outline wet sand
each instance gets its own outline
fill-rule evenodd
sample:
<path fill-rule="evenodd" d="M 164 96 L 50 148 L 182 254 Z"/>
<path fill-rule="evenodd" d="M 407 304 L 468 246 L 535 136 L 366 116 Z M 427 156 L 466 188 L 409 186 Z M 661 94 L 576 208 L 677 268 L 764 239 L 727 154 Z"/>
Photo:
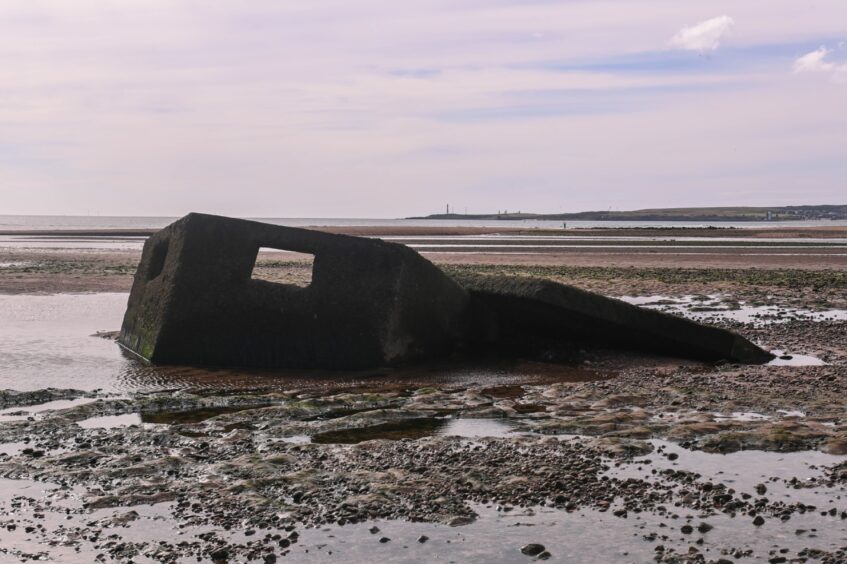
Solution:
<path fill-rule="evenodd" d="M 454 244 L 461 245 L 450 252 L 451 241 L 439 241 L 444 247 L 437 250 L 421 248 L 420 252 L 434 263 L 447 266 L 514 267 L 576 268 L 581 267 L 654 269 L 741 270 L 758 270 L 847 271 L 847 247 L 803 247 L 775 248 L 768 246 L 741 248 L 730 247 L 700 248 L 670 242 L 662 246 L 623 248 L 608 246 L 602 248 L 573 246 L 537 249 L 514 246 L 494 251 L 488 246 L 476 246 L 458 238 Z M 0 293 L 110 292 L 129 291 L 141 249 L 116 249 L 33 248 L 22 246 L 0 246 Z M 307 257 L 294 253 L 261 253 L 258 265 L 278 264 L 281 277 L 285 265 L 303 262 Z"/>
<path fill-rule="evenodd" d="M 512 228 L 341 227 L 324 230 L 336 233 L 393 238 L 402 243 L 411 244 L 436 264 L 452 266 L 555 267 L 595 267 L 657 269 L 713 269 L 847 271 L 847 227 L 732 229 L 631 229 L 580 229 L 552 231 Z M 101 231 L 66 231 L 4 232 L 0 235 L 15 235 L 0 243 L 0 293 L 109 292 L 130 290 L 134 269 L 140 257 L 140 237 L 150 233 L 144 230 L 105 230 Z M 294 253 L 262 253 L 260 263 L 295 263 L 306 258 Z M 130 236 L 136 248 L 99 248 L 97 242 Z M 68 241 L 83 248 L 62 247 Z M 804 244 L 808 238 L 819 242 Z M 492 239 L 485 236 L 506 236 Z M 544 236 L 542 241 L 531 238 Z"/>

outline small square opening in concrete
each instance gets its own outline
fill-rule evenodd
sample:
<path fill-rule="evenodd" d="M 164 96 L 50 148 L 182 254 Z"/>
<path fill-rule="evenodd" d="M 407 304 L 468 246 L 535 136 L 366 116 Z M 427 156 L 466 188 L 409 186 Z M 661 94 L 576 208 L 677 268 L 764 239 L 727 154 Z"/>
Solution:
<path fill-rule="evenodd" d="M 146 278 L 149 281 L 154 279 L 160 275 L 164 267 L 168 252 L 169 242 L 166 238 L 157 242 L 153 248 L 150 257 Z"/>
<path fill-rule="evenodd" d="M 305 288 L 311 284 L 313 275 L 314 255 L 285 250 L 266 247 L 260 247 L 253 268 L 251 278 L 253 279 Z"/>

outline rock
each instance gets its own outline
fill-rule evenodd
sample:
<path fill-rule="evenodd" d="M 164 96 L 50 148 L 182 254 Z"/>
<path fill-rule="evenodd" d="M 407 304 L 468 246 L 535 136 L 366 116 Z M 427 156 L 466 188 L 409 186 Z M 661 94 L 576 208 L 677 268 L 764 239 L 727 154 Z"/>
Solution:
<path fill-rule="evenodd" d="M 417 542 L 422 544 L 427 542 L 429 539 L 429 537 L 425 535 L 422 535 L 418 537 Z"/>
<path fill-rule="evenodd" d="M 694 529 L 691 525 L 685 524 L 687 525 L 682 526 L 680 531 L 684 534 L 689 534 L 693 533 Z"/>
<path fill-rule="evenodd" d="M 521 547 L 521 553 L 528 556 L 537 556 L 545 551 L 545 546 L 540 544 L 534 543 L 530 543 L 532 544 L 527 544 Z"/>
<path fill-rule="evenodd" d="M 754 517 L 753 524 L 755 526 L 760 526 L 764 525 L 765 521 L 765 520 L 761 515 Z"/>
<path fill-rule="evenodd" d="M 449 526 L 454 527 L 464 526 L 473 523 L 476 517 L 468 515 L 469 516 L 457 516 L 451 519 L 448 524 Z"/>
<path fill-rule="evenodd" d="M 837 436 L 825 441 L 821 447 L 822 451 L 828 454 L 837 455 L 843 455 L 847 454 L 847 436 Z"/>
<path fill-rule="evenodd" d="M 391 539 L 387 537 L 381 537 L 379 540 L 380 543 L 384 544 L 390 542 Z"/>
<path fill-rule="evenodd" d="M 765 494 L 767 491 L 767 486 L 764 484 L 760 483 L 755 486 L 755 490 L 757 494 L 761 496 Z"/>

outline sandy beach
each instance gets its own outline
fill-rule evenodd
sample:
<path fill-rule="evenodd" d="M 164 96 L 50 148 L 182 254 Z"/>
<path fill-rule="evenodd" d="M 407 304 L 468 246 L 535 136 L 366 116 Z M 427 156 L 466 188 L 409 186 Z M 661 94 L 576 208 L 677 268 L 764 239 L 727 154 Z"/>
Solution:
<path fill-rule="evenodd" d="M 553 560 L 703 562 L 741 558 L 843 561 L 843 493 L 847 478 L 847 411 L 841 399 L 847 391 L 847 262 L 838 243 L 844 230 L 702 230 L 608 230 L 550 235 L 555 243 L 588 235 L 603 245 L 524 250 L 529 234 L 484 230 L 358 229 L 341 231 L 428 245 L 434 240 L 457 252 L 420 251 L 451 275 L 502 274 L 543 277 L 735 330 L 781 356 L 771 366 L 712 364 L 596 348 L 573 350 L 565 364 L 528 359 L 458 358 L 422 366 L 345 373 L 147 365 L 118 350 L 113 340 L 140 255 L 140 240 L 123 249 L 101 244 L 129 233 L 30 234 L 0 249 L 0 307 L 7 317 L 0 342 L 11 342 L 0 400 L 0 468 L 2 521 L 12 539 L 5 554 L 126 558 L 165 562 L 199 558 L 214 561 L 327 561 L 340 554 L 357 561 L 377 552 L 382 559 L 432 559 L 445 552 L 460 561 L 525 558 L 519 550 L 536 542 Z M 305 254 L 260 253 L 253 276 L 282 283 L 308 283 L 312 267 Z M 661 240 L 643 248 L 619 245 L 644 233 Z M 481 236 L 506 238 L 507 248 L 492 252 Z M 44 549 L 61 531 L 72 540 Z M 807 239 L 835 241 L 835 246 L 798 244 Z M 166 535 L 162 528 L 184 531 L 184 540 Z M 38 354 L 44 340 L 51 342 L 51 355 Z"/>

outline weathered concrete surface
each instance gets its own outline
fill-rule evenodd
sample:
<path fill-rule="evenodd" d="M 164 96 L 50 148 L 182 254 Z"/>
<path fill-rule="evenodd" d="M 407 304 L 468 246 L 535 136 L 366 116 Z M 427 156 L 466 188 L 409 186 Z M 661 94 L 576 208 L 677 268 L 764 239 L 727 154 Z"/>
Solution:
<path fill-rule="evenodd" d="M 738 334 L 722 329 L 704 325 L 679 317 L 639 307 L 573 287 L 538 278 L 491 276 L 465 276 L 459 282 L 470 292 L 472 308 L 472 339 L 479 344 L 500 347 L 532 347 L 535 341 L 584 342 L 616 348 L 639 350 L 670 356 L 710 361 L 727 360 L 751 364 L 767 362 L 775 357 Z"/>
<path fill-rule="evenodd" d="M 154 363 L 251 366 L 256 367 L 312 367 L 346 369 L 374 367 L 447 355 L 459 344 L 466 331 L 468 296 L 459 285 L 409 247 L 380 240 L 337 235 L 202 214 L 190 214 L 151 236 L 145 244 L 142 259 L 136 274 L 119 340 L 121 344 Z M 314 255 L 312 283 L 307 287 L 271 283 L 250 278 L 260 247 L 289 250 Z"/>

